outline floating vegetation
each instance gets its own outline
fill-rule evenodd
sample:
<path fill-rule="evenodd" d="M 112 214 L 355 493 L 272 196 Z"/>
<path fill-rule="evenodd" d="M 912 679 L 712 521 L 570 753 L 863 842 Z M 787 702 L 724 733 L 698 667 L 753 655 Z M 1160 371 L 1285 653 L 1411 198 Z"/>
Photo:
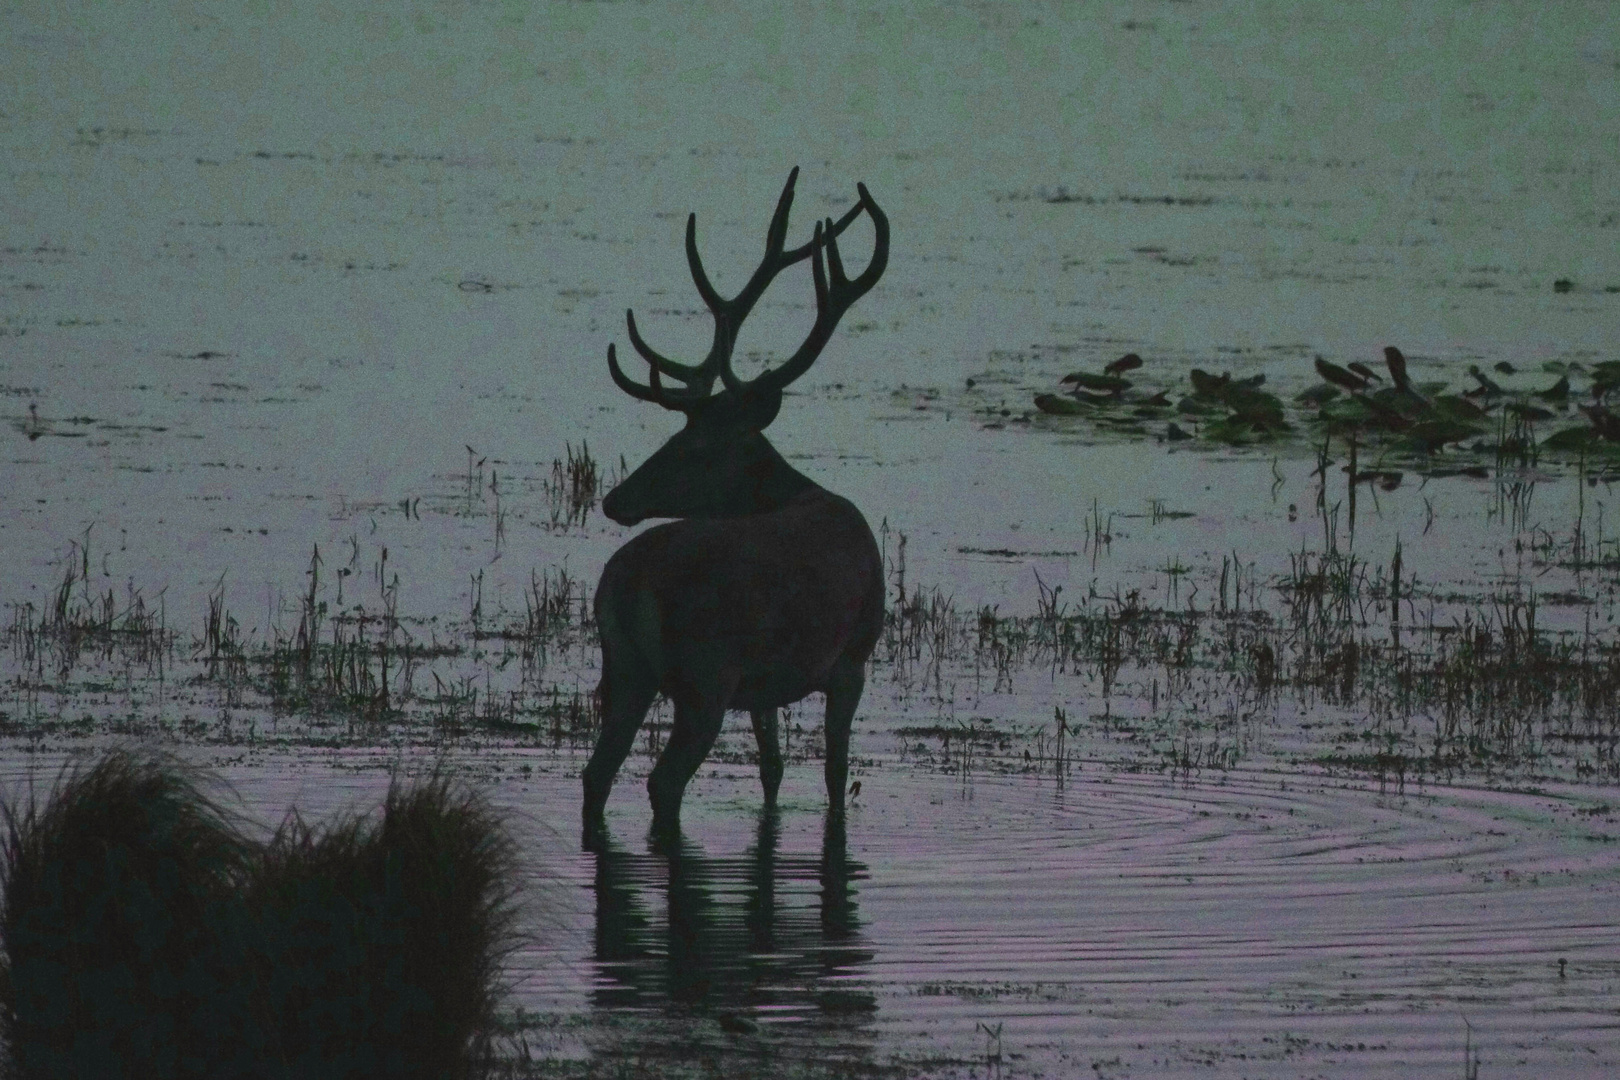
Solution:
<path fill-rule="evenodd" d="M 1106 365 L 1102 372 L 1074 371 L 1059 380 L 1068 392 L 1035 394 L 1034 407 L 1045 415 L 1082 417 L 1110 430 L 1138 431 L 1143 421 L 1165 420 L 1159 436 L 1170 442 L 1193 436 L 1236 447 L 1323 435 L 1349 439 L 1421 468 L 1433 467 L 1436 456 L 1456 452 L 1504 468 L 1534 465 L 1542 452 L 1563 459 L 1587 457 L 1620 465 L 1620 418 L 1604 401 L 1620 384 L 1620 360 L 1590 365 L 1549 361 L 1539 370 L 1556 381 L 1505 385 L 1475 364 L 1467 368 L 1470 385 L 1457 390 L 1442 382 L 1414 382 L 1399 348 L 1384 348 L 1384 373 L 1358 361 L 1341 366 L 1316 355 L 1312 365 L 1320 381 L 1303 389 L 1289 402 L 1266 390 L 1264 373 L 1241 377 L 1191 367 L 1186 376 L 1190 390 L 1171 404 L 1174 386 L 1144 393 L 1119 374 L 1143 366 L 1135 352 Z M 1505 362 L 1496 365 L 1496 374 L 1521 377 L 1526 373 Z M 1580 421 L 1546 435 L 1542 428 L 1559 420 Z"/>

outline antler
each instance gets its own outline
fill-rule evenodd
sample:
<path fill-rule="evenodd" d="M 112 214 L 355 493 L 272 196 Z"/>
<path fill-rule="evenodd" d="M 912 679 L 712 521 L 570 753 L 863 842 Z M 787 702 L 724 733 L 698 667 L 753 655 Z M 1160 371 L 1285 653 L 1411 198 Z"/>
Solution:
<path fill-rule="evenodd" d="M 616 385 L 635 398 L 683 412 L 709 396 L 717 375 L 734 395 L 754 387 L 779 391 L 809 368 L 849 306 L 872 287 L 886 266 L 889 236 L 888 221 L 863 184 L 858 184 L 860 201 L 835 222 L 830 218 L 817 225 L 811 241 L 794 249 L 785 249 L 785 237 L 799 169 L 795 166 L 787 180 L 768 230 L 765 257 L 742 290 L 729 301 L 721 297 L 706 276 L 696 245 L 695 213 L 689 216 L 686 232 L 686 252 L 694 283 L 714 317 L 715 333 L 709 353 L 700 365 L 683 364 L 657 353 L 640 336 L 631 310 L 626 310 L 627 326 L 632 345 L 649 365 L 649 384 L 641 385 L 628 378 L 619 366 L 614 345 L 609 345 L 609 369 Z M 731 356 L 739 328 L 761 295 L 779 272 L 811 256 L 817 296 L 817 319 L 807 339 L 788 362 L 744 384 L 731 369 Z M 874 254 L 867 268 L 852 282 L 845 277 L 835 240 L 865 208 L 877 230 Z M 678 379 L 686 385 L 681 389 L 665 389 L 660 375 Z M 824 247 L 832 279 L 830 288 L 821 258 Z"/>

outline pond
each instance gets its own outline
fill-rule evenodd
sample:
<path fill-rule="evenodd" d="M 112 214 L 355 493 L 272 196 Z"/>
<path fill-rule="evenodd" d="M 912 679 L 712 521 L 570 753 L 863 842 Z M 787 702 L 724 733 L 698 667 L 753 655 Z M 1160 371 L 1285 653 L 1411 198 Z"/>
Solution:
<path fill-rule="evenodd" d="M 164 745 L 221 773 L 257 821 L 375 806 L 391 773 L 449 761 L 509 813 L 532 873 L 529 942 L 512 960 L 513 1055 L 536 1074 L 1096 1075 L 1588 1075 L 1620 1065 L 1611 998 L 1620 967 L 1618 523 L 1607 412 L 1619 321 L 1615 17 L 1436 5 L 1377 15 L 1147 2 L 1097 8 L 1025 3 L 855 11 L 824 4 L 752 20 L 712 6 L 428 4 L 410 12 L 169 12 L 152 23 L 25 12 L 6 28 L 6 217 L 0 241 L 0 590 L 5 638 L 0 764 L 13 797 L 52 778 L 67 754 L 122 743 Z M 889 616 L 854 729 L 852 807 L 841 831 L 823 819 L 819 697 L 789 711 L 782 808 L 764 816 L 747 722 L 734 715 L 689 793 L 679 842 L 650 841 L 643 783 L 670 723 L 658 704 L 608 803 L 609 845 L 580 849 L 578 773 L 593 738 L 600 659 L 588 600 L 604 561 L 633 533 L 601 516 L 599 497 L 676 430 L 676 419 L 613 388 L 604 359 L 629 307 L 655 348 L 696 360 L 713 333 L 680 251 L 688 211 L 716 287 L 731 294 L 758 262 L 772 203 L 792 166 L 802 166 L 790 244 L 869 189 L 893 222 L 890 265 L 786 400 L 768 435 L 794 466 L 863 509 L 883 547 Z M 736 344 L 744 377 L 791 355 L 813 320 L 811 275 L 795 268 L 763 297 Z M 872 251 L 864 220 L 842 242 L 853 269 Z"/>

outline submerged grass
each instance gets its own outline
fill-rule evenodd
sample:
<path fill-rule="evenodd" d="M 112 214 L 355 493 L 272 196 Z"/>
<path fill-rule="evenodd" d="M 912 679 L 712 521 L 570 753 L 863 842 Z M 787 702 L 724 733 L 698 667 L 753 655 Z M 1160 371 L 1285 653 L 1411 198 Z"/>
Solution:
<path fill-rule="evenodd" d="M 941 709 L 955 708 L 946 672 L 989 683 L 992 693 L 1013 691 L 1018 673 L 1041 670 L 1089 686 L 1093 728 L 1148 743 L 1147 760 L 1173 772 L 1232 767 L 1250 750 L 1255 717 L 1289 717 L 1304 730 L 1325 726 L 1313 714 L 1340 718 L 1344 730 L 1305 751 L 1305 762 L 1398 778 L 1524 771 L 1563 762 L 1579 776 L 1620 777 L 1620 639 L 1611 627 L 1588 625 L 1579 632 L 1549 630 L 1539 621 L 1540 601 L 1532 585 L 1510 580 L 1464 605 L 1425 586 L 1405 571 L 1398 541 L 1387 564 L 1370 562 L 1342 544 L 1294 555 L 1284 576 L 1258 584 L 1236 554 L 1224 558 L 1208 605 L 1169 609 L 1144 607 L 1139 593 L 1066 599 L 1036 575 L 1036 612 L 1010 618 L 991 608 L 960 612 L 948 596 L 915 588 L 891 604 L 877 662 L 903 691 L 931 693 Z M 995 743 L 990 731 L 912 725 L 901 736 L 931 734 L 940 740 L 940 763 L 958 770 Z M 1044 771 L 1048 748 L 1074 728 L 1060 710 L 1053 727 L 1030 731 L 1024 771 Z M 1116 697 L 1129 715 L 1115 716 Z M 897 559 L 890 580 L 901 579 Z"/>
<path fill-rule="evenodd" d="M 1086 756 L 1081 739 L 1126 749 L 1134 766 L 1181 772 L 1231 766 L 1261 750 L 1295 762 L 1390 776 L 1527 775 L 1550 769 L 1566 776 L 1620 778 L 1620 635 L 1590 593 L 1615 593 L 1620 539 L 1610 534 L 1601 503 L 1587 509 L 1584 492 L 1570 533 L 1521 530 L 1518 572 L 1467 596 L 1420 581 L 1409 571 L 1400 542 L 1378 559 L 1358 549 L 1327 483 L 1337 473 L 1324 442 L 1319 453 L 1321 542 L 1293 553 L 1284 572 L 1267 578 L 1236 551 L 1221 556 L 1218 566 L 1163 565 L 1169 606 L 1155 606 L 1137 589 L 1072 594 L 1034 574 L 1034 611 L 1007 615 L 994 605 L 960 610 L 951 595 L 908 579 L 906 535 L 885 522 L 879 527 L 887 600 L 871 681 L 909 712 L 917 704 L 937 714 L 921 724 L 909 718 L 886 732 L 905 752 L 963 773 L 970 767 L 1059 772 Z M 588 585 L 562 565 L 531 574 L 520 612 L 485 603 L 481 574 L 472 577 L 464 620 L 410 619 L 399 614 L 400 583 L 383 548 L 374 564 L 375 600 L 355 601 L 361 546 L 353 540 L 345 573 L 329 572 L 321 549 L 313 548 L 291 628 L 245 633 L 226 605 L 223 579 L 211 590 L 182 684 L 221 713 L 221 725 L 182 719 L 181 734 L 231 740 L 233 711 L 247 712 L 251 743 L 263 718 L 277 739 L 496 738 L 573 752 L 590 746 L 601 724 L 594 688 L 598 653 Z M 75 547 L 48 613 L 14 605 L 9 636 L 14 713 L 0 716 L 9 734 L 138 732 L 147 706 L 130 692 L 136 668 L 166 679 L 176 639 L 133 589 L 122 609 L 84 587 L 87 549 Z M 63 704 L 84 702 L 83 687 L 107 699 L 122 689 L 126 713 L 80 723 L 63 717 Z M 1536 574 L 1553 565 L 1573 571 L 1580 596 L 1538 594 Z M 1094 554 L 1112 542 L 1111 516 L 1095 505 L 1086 517 L 1085 548 Z M 68 675 L 109 657 L 123 657 L 124 681 Z M 802 757 L 820 753 L 815 723 L 806 739 L 789 717 L 783 731 Z M 662 732 L 655 717 L 648 725 L 647 753 L 656 753 Z M 1353 451 L 1344 496 L 1353 498 L 1359 461 Z M 1571 628 L 1570 607 L 1589 610 L 1584 627 Z M 1545 625 L 1548 604 L 1560 604 L 1558 628 Z"/>
<path fill-rule="evenodd" d="M 66 769 L 44 807 L 4 805 L 3 907 L 0 911 L 0 1011 L 10 1075 L 21 1077 L 410 1077 L 482 1076 L 499 993 L 499 965 L 512 941 L 515 851 L 492 812 L 474 795 L 440 775 L 412 787 L 392 786 L 379 820 L 351 817 L 326 826 L 309 826 L 294 812 L 262 846 L 246 838 L 238 822 L 203 792 L 203 777 L 171 759 L 114 751 L 95 763 Z"/>
<path fill-rule="evenodd" d="M 112 589 L 92 589 L 90 538 L 88 529 L 82 542 L 73 541 L 63 562 L 63 574 L 44 608 L 27 602 L 11 605 L 11 616 L 3 637 L 16 667 L 41 679 L 63 677 L 85 659 L 115 659 L 157 673 L 170 660 L 179 635 L 166 625 L 166 611 L 160 596 L 155 607 L 149 605 L 139 589 L 131 582 L 121 603 Z"/>

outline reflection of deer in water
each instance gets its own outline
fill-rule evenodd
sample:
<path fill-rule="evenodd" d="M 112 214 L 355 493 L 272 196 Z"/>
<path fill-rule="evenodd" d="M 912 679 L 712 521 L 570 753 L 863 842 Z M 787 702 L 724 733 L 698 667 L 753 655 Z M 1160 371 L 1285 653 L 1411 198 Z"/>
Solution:
<path fill-rule="evenodd" d="M 651 369 L 646 386 L 626 377 L 609 345 L 609 370 L 616 384 L 633 397 L 684 413 L 687 425 L 603 499 L 604 514 L 627 526 L 651 517 L 681 518 L 634 537 L 607 562 L 594 603 L 603 650 L 602 731 L 583 776 L 586 829 L 600 825 L 609 789 L 655 696 L 662 691 L 674 705 L 673 731 L 647 782 L 657 829 L 676 828 L 684 788 L 715 742 L 727 709 L 748 709 L 753 719 L 767 804 L 773 804 L 783 771 L 776 711 L 817 691 L 826 694 L 825 773 L 830 810 L 843 811 L 850 725 L 864 685 L 864 666 L 879 636 L 883 612 L 882 560 L 870 528 L 856 507 L 794 470 L 761 433 L 779 411 L 784 388 L 810 368 L 847 308 L 875 284 L 887 265 L 889 222 L 862 184 L 858 203 L 838 220 L 818 223 L 808 244 L 784 249 L 797 168 L 786 183 L 768 231 L 765 258 L 738 295 L 726 301 L 711 286 L 697 253 L 694 214 L 687 223 L 686 250 L 692 276 L 715 321 L 714 341 L 706 359 L 695 367 L 666 359 L 643 342 L 628 311 L 629 339 Z M 809 257 L 816 293 L 816 320 L 800 348 L 783 364 L 745 383 L 731 369 L 732 351 L 742 322 L 777 273 Z M 853 281 L 845 276 L 836 239 L 864 208 L 875 226 L 872 261 Z"/>
<path fill-rule="evenodd" d="M 865 867 L 848 857 L 842 817 L 827 815 L 821 854 L 779 855 L 777 812 L 762 810 L 755 842 L 740 859 L 709 856 L 690 840 L 676 836 L 655 836 L 646 855 L 628 852 L 606 837 L 594 849 L 596 902 L 595 960 L 605 979 L 594 993 L 597 1006 L 608 1009 L 676 1003 L 742 1011 L 764 1006 L 811 1009 L 821 1014 L 866 1014 L 875 1006 L 869 993 L 848 980 L 874 957 L 860 933 L 853 883 L 865 876 Z M 667 892 L 667 919 L 662 926 L 647 901 L 657 891 Z M 811 882 L 818 898 L 813 907 L 803 902 L 803 882 Z"/>

